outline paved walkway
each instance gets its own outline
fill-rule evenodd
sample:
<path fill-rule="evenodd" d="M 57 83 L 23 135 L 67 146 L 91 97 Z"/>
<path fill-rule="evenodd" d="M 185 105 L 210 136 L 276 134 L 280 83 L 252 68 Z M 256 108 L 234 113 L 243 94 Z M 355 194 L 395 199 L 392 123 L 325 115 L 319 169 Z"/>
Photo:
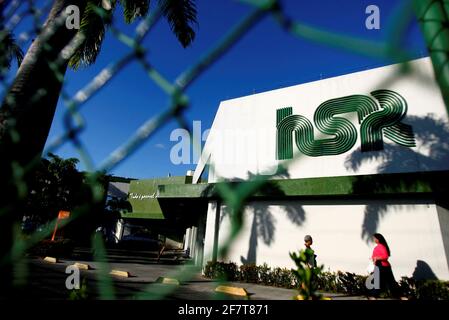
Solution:
<path fill-rule="evenodd" d="M 119 259 L 114 259 L 112 255 L 108 266 L 112 269 L 127 271 L 131 274 L 130 278 L 114 277 L 114 286 L 117 299 L 132 299 L 141 294 L 150 286 L 154 291 L 160 293 L 167 289 L 171 292 L 164 295 L 164 299 L 185 300 L 227 299 L 225 298 L 239 299 L 243 298 L 220 295 L 213 291 L 220 283 L 202 277 L 198 270 L 190 266 L 179 264 L 179 260 L 175 260 L 168 254 L 159 264 L 153 259 L 142 258 L 142 261 L 135 257 L 128 259 L 121 254 Z M 81 270 L 81 277 L 86 279 L 88 288 L 91 288 L 90 297 L 94 299 L 99 297 L 98 284 L 99 264 L 88 259 L 84 260 L 62 260 L 56 264 L 47 263 L 41 259 L 36 258 L 31 259 L 30 268 L 29 286 L 26 295 L 31 298 L 46 299 L 66 299 L 70 292 L 65 287 L 65 281 L 68 275 L 65 271 L 67 266 L 76 262 L 89 264 L 92 270 Z M 232 282 L 228 284 L 245 288 L 249 294 L 249 300 L 291 300 L 297 292 L 294 290 L 246 283 Z M 155 284 L 156 280 L 163 276 L 181 279 L 181 286 Z M 366 300 L 366 297 L 352 296 L 347 296 L 340 294 L 323 294 L 334 300 Z M 187 281 L 182 281 L 183 277 Z"/>

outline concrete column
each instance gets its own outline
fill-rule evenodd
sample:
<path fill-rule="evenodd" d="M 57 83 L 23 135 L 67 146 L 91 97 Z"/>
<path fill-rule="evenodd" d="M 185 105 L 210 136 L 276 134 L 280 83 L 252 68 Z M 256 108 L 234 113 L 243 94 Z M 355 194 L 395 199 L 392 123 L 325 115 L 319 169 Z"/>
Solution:
<path fill-rule="evenodd" d="M 204 251 L 205 233 L 206 215 L 199 217 L 196 238 L 196 248 L 195 265 L 202 267 L 204 258 Z"/>
<path fill-rule="evenodd" d="M 218 258 L 218 250 L 219 232 L 219 228 L 221 211 L 220 209 L 221 205 L 220 201 L 217 201 L 215 217 L 214 234 L 214 241 L 213 246 L 212 261 L 215 262 L 216 262 Z"/>
<path fill-rule="evenodd" d="M 221 204 L 216 201 L 209 202 L 205 225 L 204 249 L 203 260 L 203 269 L 208 261 L 217 261 L 218 254 L 218 250 L 219 230 L 221 210 L 220 211 Z"/>
<path fill-rule="evenodd" d="M 187 228 L 186 230 L 184 244 L 184 250 L 189 253 L 189 256 L 191 256 L 190 254 L 191 248 L 190 244 L 191 238 L 191 228 Z"/>
<path fill-rule="evenodd" d="M 196 245 L 197 231 L 197 227 L 194 226 L 192 227 L 190 247 L 191 249 L 191 257 L 195 257 L 196 252 L 197 250 Z"/>
<path fill-rule="evenodd" d="M 118 219 L 117 221 L 115 230 L 114 235 L 114 242 L 117 243 L 121 240 L 123 233 L 123 221 L 122 219 Z"/>

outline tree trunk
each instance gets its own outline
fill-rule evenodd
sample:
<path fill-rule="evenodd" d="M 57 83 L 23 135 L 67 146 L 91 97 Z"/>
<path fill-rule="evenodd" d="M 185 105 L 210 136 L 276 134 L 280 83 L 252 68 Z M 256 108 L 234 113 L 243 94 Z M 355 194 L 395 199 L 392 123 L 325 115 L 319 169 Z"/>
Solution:
<path fill-rule="evenodd" d="M 21 186 L 16 176 L 19 171 L 12 166 L 16 164 L 23 167 L 31 163 L 35 158 L 39 159 L 42 154 L 51 126 L 62 86 L 62 82 L 67 68 L 67 59 L 56 70 L 52 70 L 51 63 L 55 62 L 63 48 L 71 41 L 77 31 L 67 29 L 64 22 L 60 27 L 56 28 L 54 34 L 46 40 L 44 35 L 47 31 L 55 26 L 55 22 L 65 10 L 68 5 L 79 5 L 81 16 L 86 4 L 86 0 L 55 0 L 52 8 L 44 25 L 43 30 L 32 43 L 2 104 L 0 111 L 0 178 L 6 185 L 6 191 L 0 193 L 0 296 L 4 293 L 8 293 L 11 286 L 13 277 L 11 264 L 1 262 L 11 249 L 13 242 L 12 226 L 16 221 L 20 222 L 21 216 L 24 212 L 20 211 L 26 194 L 26 174 L 22 179 L 25 183 Z"/>
<path fill-rule="evenodd" d="M 51 125 L 62 86 L 62 81 L 67 68 L 67 60 L 59 66 L 56 70 L 52 70 L 50 64 L 55 62 L 59 54 L 75 35 L 77 30 L 70 30 L 66 28 L 64 23 L 61 27 L 57 28 L 52 36 L 46 41 L 43 36 L 44 31 L 34 40 L 26 54 L 14 81 L 0 110 L 0 140 L 2 144 L 11 128 L 10 120 L 14 119 L 16 123 L 13 127 L 19 135 L 19 140 L 14 149 L 18 152 L 19 162 L 23 165 L 28 163 L 33 157 L 42 153 Z M 47 20 L 44 25 L 43 30 L 50 30 L 54 25 L 56 20 L 65 10 L 68 5 L 82 5 L 85 1 L 79 0 L 55 0 Z"/>

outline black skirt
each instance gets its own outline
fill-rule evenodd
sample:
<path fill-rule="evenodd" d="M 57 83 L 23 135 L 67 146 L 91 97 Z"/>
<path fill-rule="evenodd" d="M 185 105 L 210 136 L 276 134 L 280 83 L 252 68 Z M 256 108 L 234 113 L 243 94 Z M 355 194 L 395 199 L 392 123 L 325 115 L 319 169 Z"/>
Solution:
<path fill-rule="evenodd" d="M 376 295 L 379 295 L 380 293 L 384 293 L 390 296 L 396 296 L 398 286 L 393 274 L 391 266 L 383 266 L 379 263 L 375 265 L 379 268 L 379 279 L 380 289 L 376 291 Z"/>

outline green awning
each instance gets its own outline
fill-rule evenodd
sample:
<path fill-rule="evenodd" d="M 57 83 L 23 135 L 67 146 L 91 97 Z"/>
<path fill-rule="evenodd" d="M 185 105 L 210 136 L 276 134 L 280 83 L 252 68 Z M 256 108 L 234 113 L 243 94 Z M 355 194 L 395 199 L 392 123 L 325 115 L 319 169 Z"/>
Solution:
<path fill-rule="evenodd" d="M 153 213 L 147 212 L 129 212 L 127 213 L 122 213 L 121 216 L 123 218 L 142 219 L 162 220 L 165 219 L 164 214 L 163 216 L 162 212 L 151 212 Z"/>
<path fill-rule="evenodd" d="M 421 172 L 386 174 L 364 175 L 359 175 L 336 177 L 270 180 L 250 198 L 256 198 L 313 197 L 346 196 L 361 196 L 365 197 L 378 196 L 388 196 L 407 195 L 411 196 L 435 194 L 447 194 L 449 189 L 446 181 L 449 181 L 449 171 L 435 171 L 433 172 Z M 219 190 L 219 185 L 224 182 L 219 183 L 184 185 L 159 185 L 157 199 L 192 198 L 207 198 L 211 199 L 218 198 Z M 227 182 L 232 188 L 237 182 Z M 250 184 L 250 182 L 239 182 L 245 184 Z"/>
<path fill-rule="evenodd" d="M 162 184 L 169 185 L 184 185 L 185 183 L 189 183 L 189 177 L 179 176 L 155 179 L 138 180 L 131 181 L 129 191 L 128 200 L 131 205 L 132 212 L 121 214 L 122 218 L 159 219 L 165 219 L 165 215 L 164 215 L 157 198 L 158 186 Z"/>

